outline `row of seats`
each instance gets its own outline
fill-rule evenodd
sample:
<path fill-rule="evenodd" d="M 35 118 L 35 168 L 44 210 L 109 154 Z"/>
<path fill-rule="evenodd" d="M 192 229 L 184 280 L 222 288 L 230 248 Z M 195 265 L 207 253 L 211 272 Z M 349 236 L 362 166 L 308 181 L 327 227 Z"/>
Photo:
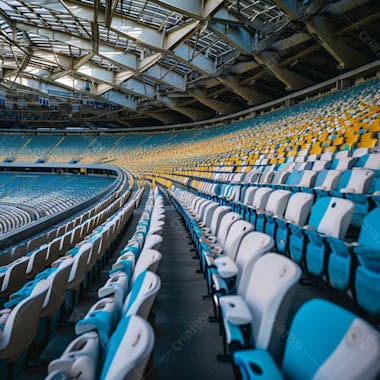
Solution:
<path fill-rule="evenodd" d="M 0 267 L 0 287 L 1 306 L 8 300 L 9 296 L 21 288 L 27 281 L 32 279 L 47 267 L 64 255 L 78 243 L 82 241 L 89 234 L 103 223 L 118 210 L 125 205 L 131 193 L 129 189 L 127 176 L 122 183 L 121 188 L 107 197 L 100 203 L 79 215 L 74 219 L 48 231 L 36 237 L 24 242 L 10 248 L 0 256 L 3 266 Z M 108 237 L 111 239 L 112 235 Z"/>
<path fill-rule="evenodd" d="M 182 167 L 184 171 L 204 170 L 212 172 L 219 171 L 248 171 L 255 165 L 282 164 L 291 159 L 301 159 L 305 155 L 322 158 L 326 155 L 337 152 L 348 152 L 360 149 L 366 150 L 377 148 L 380 128 L 379 95 L 379 78 L 374 78 L 347 89 L 321 95 L 299 104 L 234 122 L 222 124 L 215 127 L 192 130 L 163 132 L 146 134 L 129 133 L 111 136 L 48 136 L 49 141 L 43 136 L 17 136 L 17 140 L 9 134 L 0 137 L 0 153 L 4 158 L 13 156 L 18 160 L 34 161 L 47 156 L 50 161 L 68 162 L 74 159 L 84 163 L 109 162 L 122 167 L 128 167 L 138 173 L 161 173 Z M 55 145 L 51 141 L 59 141 Z"/>
<path fill-rule="evenodd" d="M 42 233 L 27 240 L 19 242 L 5 249 L 0 252 L 0 266 L 6 265 L 15 260 L 26 255 L 42 245 L 52 242 L 52 240 L 63 235 L 74 228 L 79 226 L 89 219 L 95 216 L 108 207 L 112 203 L 113 203 L 125 193 L 130 194 L 130 176 L 123 170 L 121 170 L 121 180 L 117 189 L 92 207 L 76 216 L 73 219 L 53 227 Z M 114 207 L 117 207 L 116 202 Z M 79 227 L 77 232 L 79 232 Z"/>
<path fill-rule="evenodd" d="M 302 271 L 301 267 L 289 258 L 274 252 L 275 242 L 270 235 L 255 230 L 255 225 L 242 219 L 240 214 L 232 212 L 230 208 L 179 189 L 174 189 L 171 193 L 175 206 L 184 219 L 199 256 L 201 268 L 206 277 L 209 293 L 214 303 L 216 316 L 220 323 L 225 345 L 225 353 L 232 358 L 238 378 L 249 379 L 259 378 L 272 379 L 284 379 L 336 378 L 355 379 L 362 377 L 375 380 L 380 373 L 380 365 L 377 358 L 380 353 L 380 335 L 376 329 L 353 313 L 327 300 L 311 297 L 300 307 L 296 305 L 297 293 L 305 293 L 300 282 Z"/>
<path fill-rule="evenodd" d="M 49 265 L 50 267 L 39 272 L 20 289 L 12 293 L 0 313 L 1 317 L 0 356 L 3 373 L 7 378 L 15 378 L 24 366 L 26 361 L 38 358 L 44 347 L 52 338 L 60 322 L 67 318 L 78 303 L 81 293 L 89 287 L 105 265 L 113 249 L 112 244 L 124 229 L 135 208 L 135 200 L 133 199 L 127 203 L 117 201 L 117 207 L 113 209 L 112 204 L 95 217 L 100 216 L 101 224 L 85 230 L 84 237 L 60 257 L 50 257 L 57 251 L 50 249 L 50 254 L 42 267 Z M 11 265 L 18 268 L 18 274 L 8 278 L 14 282 L 19 281 L 23 274 L 19 268 L 19 263 L 27 263 L 28 256 L 17 260 Z M 128 193 L 118 199 L 128 198 Z M 8 285 L 7 294 L 12 290 Z M 109 213 L 109 209 L 114 211 Z"/>
<path fill-rule="evenodd" d="M 256 192 L 251 205 L 247 206 L 239 203 L 233 203 L 229 206 L 222 206 L 216 202 L 176 189 L 174 192 L 188 197 L 187 202 L 191 202 L 196 212 L 203 212 L 214 235 L 220 234 L 219 239 L 225 238 L 225 229 L 229 227 L 227 218 L 222 225 L 222 216 L 215 214 L 215 209 L 223 210 L 236 218 L 243 219 L 249 222 L 256 231 L 267 233 L 273 239 L 277 252 L 289 257 L 298 264 L 309 274 L 322 280 L 338 291 L 348 295 L 353 298 L 362 309 L 374 316 L 379 316 L 380 312 L 379 293 L 379 285 L 380 277 L 377 241 L 377 237 L 380 233 L 378 221 L 380 214 L 380 208 L 375 208 L 364 219 L 363 226 L 357 239 L 349 243 L 344 240 L 354 212 L 354 205 L 350 200 L 331 197 L 314 198 L 313 194 L 300 192 L 292 194 L 286 190 L 274 190 L 270 188 L 259 188 Z"/>
<path fill-rule="evenodd" d="M 153 329 L 147 321 L 155 298 L 160 288 L 160 279 L 155 273 L 161 259 L 161 255 L 158 250 L 162 240 L 161 234 L 165 219 L 165 213 L 162 197 L 156 189 L 151 191 L 142 214 L 138 223 L 134 234 L 120 254 L 110 270 L 108 280 L 98 291 L 99 300 L 92 306 L 84 318 L 76 323 L 75 331 L 78 336 L 75 340 L 71 342 L 60 357 L 49 364 L 49 374 L 47 379 L 52 380 L 67 378 L 73 378 L 85 380 L 98 379 L 114 380 L 123 379 L 141 379 L 154 345 L 154 336 Z"/>
<path fill-rule="evenodd" d="M 175 174 L 164 178 L 176 181 L 206 195 L 222 198 L 227 200 L 238 201 L 248 204 L 253 191 L 259 187 L 270 187 L 276 189 L 283 189 L 295 192 L 299 191 L 310 192 L 320 197 L 325 196 L 331 196 L 351 199 L 355 204 L 354 224 L 360 225 L 364 216 L 373 208 L 379 205 L 380 201 L 380 154 L 370 153 L 372 165 L 368 168 L 357 168 L 340 170 L 332 169 L 324 169 L 320 171 L 310 170 L 289 170 L 280 166 L 274 169 L 275 165 L 257 169 L 247 173 L 232 173 L 220 174 L 225 177 L 217 179 L 212 178 L 208 179 L 196 177 L 196 179 Z"/>
<path fill-rule="evenodd" d="M 2 213 L 0 221 L 0 232 L 7 233 L 28 224 L 34 220 L 53 215 L 64 211 L 89 199 L 108 187 L 113 183 L 114 179 L 103 177 L 97 177 L 73 175 L 39 174 L 20 174 L 0 173 L 0 201 L 5 204 L 1 205 Z"/>
<path fill-rule="evenodd" d="M 34 216 L 25 210 L 20 208 L 15 205 L 10 205 L 2 204 L 0 207 L 0 234 L 5 234 L 30 223 L 34 220 Z"/>

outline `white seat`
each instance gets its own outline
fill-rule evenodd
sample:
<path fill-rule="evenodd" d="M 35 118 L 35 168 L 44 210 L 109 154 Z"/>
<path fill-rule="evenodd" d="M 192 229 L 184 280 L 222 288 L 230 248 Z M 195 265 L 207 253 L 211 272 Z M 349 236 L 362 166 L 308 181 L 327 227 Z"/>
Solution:
<path fill-rule="evenodd" d="M 34 288 L 29 296 L 20 302 L 12 309 L 3 309 L 0 313 L 0 319 L 3 325 L 3 326 L 0 336 L 0 358 L 2 359 L 6 358 L 11 361 L 15 361 L 21 353 L 25 351 L 31 343 L 36 334 L 41 311 L 45 298 L 49 288 L 49 283 L 45 280 L 41 280 Z"/>
<path fill-rule="evenodd" d="M 258 259 L 254 265 L 250 275 L 244 278 L 244 281 L 240 281 L 237 291 L 237 295 L 231 295 L 220 297 L 220 306 L 222 311 L 223 319 L 227 342 L 231 343 L 233 339 L 232 331 L 229 324 L 239 325 L 244 324 L 251 324 L 253 338 L 255 347 L 263 349 L 268 347 L 273 329 L 276 322 L 280 323 L 276 318 L 283 300 L 300 278 L 301 274 L 301 270 L 294 262 L 287 258 L 278 254 L 272 253 L 267 253 Z"/>

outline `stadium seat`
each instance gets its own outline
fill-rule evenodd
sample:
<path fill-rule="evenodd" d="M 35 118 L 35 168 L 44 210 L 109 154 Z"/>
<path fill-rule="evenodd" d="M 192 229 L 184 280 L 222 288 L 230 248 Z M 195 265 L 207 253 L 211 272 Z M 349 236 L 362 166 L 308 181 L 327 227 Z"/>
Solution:
<path fill-rule="evenodd" d="M 286 257 L 273 253 L 268 253 L 258 258 L 249 274 L 240 280 L 236 295 L 231 295 L 223 296 L 219 299 L 225 334 L 230 353 L 238 349 L 253 347 L 265 349 L 268 347 L 272 331 L 275 327 L 275 323 L 282 323 L 276 319 L 280 308 L 289 307 L 290 300 L 290 296 L 287 297 L 292 288 L 298 281 L 301 275 L 301 271 L 298 266 Z M 287 305 L 283 304 L 285 297 Z"/>
<path fill-rule="evenodd" d="M 346 310 L 325 300 L 316 299 L 306 302 L 297 313 L 292 323 L 288 336 L 282 362 L 278 367 L 268 351 L 261 349 L 237 351 L 234 355 L 234 362 L 239 369 L 242 379 L 254 379 L 258 378 L 272 380 L 290 378 L 296 380 L 304 380 L 314 378 L 333 378 L 358 379 L 364 377 L 368 379 L 375 379 L 379 370 L 379 363 L 377 359 L 380 351 L 379 333 L 367 323 Z"/>

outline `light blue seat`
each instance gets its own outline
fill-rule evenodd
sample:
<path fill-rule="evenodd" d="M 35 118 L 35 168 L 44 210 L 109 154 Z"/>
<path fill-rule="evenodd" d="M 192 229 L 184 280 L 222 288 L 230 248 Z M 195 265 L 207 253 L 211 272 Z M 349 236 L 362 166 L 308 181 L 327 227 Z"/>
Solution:
<path fill-rule="evenodd" d="M 376 208 L 368 214 L 364 220 L 358 242 L 359 243 L 354 245 L 353 250 L 357 258 L 358 264 L 356 269 L 354 286 L 357 303 L 365 310 L 372 315 L 378 315 L 380 312 L 380 222 L 380 208 Z"/>
<path fill-rule="evenodd" d="M 326 237 L 329 236 L 340 239 L 344 239 L 352 219 L 354 212 L 354 203 L 345 199 L 324 197 L 318 199 L 312 209 L 308 223 L 303 230 L 308 240 L 306 248 L 305 261 L 306 267 L 309 273 L 316 276 L 322 276 L 326 269 L 327 262 Z"/>
<path fill-rule="evenodd" d="M 327 238 L 332 250 L 329 258 L 328 267 L 328 276 L 330 285 L 335 288 L 341 291 L 346 291 L 349 287 L 354 285 L 351 282 L 354 268 L 357 262 L 363 268 L 358 268 L 359 272 L 358 280 L 358 289 L 361 306 L 373 313 L 380 312 L 380 295 L 379 288 L 376 284 L 380 278 L 380 250 L 379 246 L 380 236 L 380 207 L 373 210 L 364 218 L 359 237 L 357 242 L 349 243 L 343 241 L 343 240 L 331 237 Z M 366 281 L 363 280 L 368 276 L 368 283 L 362 289 L 359 284 Z"/>
<path fill-rule="evenodd" d="M 362 379 L 375 380 L 379 374 L 380 368 L 380 340 L 379 333 L 370 325 L 350 312 L 330 302 L 318 298 L 305 303 L 299 310 L 294 318 L 289 332 L 281 365 L 278 366 L 268 351 L 259 349 L 255 350 L 244 350 L 236 352 L 233 358 L 243 380 L 259 379 L 264 380 L 275 380 L 290 379 L 294 380 L 329 379 L 340 379 L 351 380 Z"/>

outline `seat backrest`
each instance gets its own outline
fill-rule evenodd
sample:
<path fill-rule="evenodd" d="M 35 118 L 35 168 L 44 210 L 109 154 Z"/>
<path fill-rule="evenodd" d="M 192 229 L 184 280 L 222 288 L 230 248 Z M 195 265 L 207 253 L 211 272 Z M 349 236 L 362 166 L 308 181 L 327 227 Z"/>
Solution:
<path fill-rule="evenodd" d="M 154 332 L 150 325 L 144 319 L 137 316 L 123 317 L 118 325 L 109 342 L 104 363 L 100 376 L 100 380 L 135 380 L 143 378 L 145 368 L 153 348 L 154 342 Z"/>
<path fill-rule="evenodd" d="M 260 188 L 256 191 L 252 204 L 253 209 L 261 210 L 265 209 L 265 206 L 268 200 L 270 195 L 273 191 L 273 189 L 272 188 L 262 187 L 264 188 Z"/>
<path fill-rule="evenodd" d="M 196 200 L 194 205 L 193 206 L 193 211 L 196 213 L 198 213 L 203 204 L 207 201 L 206 200 L 200 197 L 199 196 Z"/>
<path fill-rule="evenodd" d="M 351 169 L 353 166 L 355 162 L 356 158 L 352 157 L 344 157 L 340 158 L 334 159 L 331 165 L 331 168 L 335 170 L 342 170 L 340 171 Z"/>
<path fill-rule="evenodd" d="M 280 170 L 282 171 L 277 171 L 274 175 L 271 183 L 274 184 L 282 184 L 286 182 L 287 178 L 288 178 L 290 173 L 286 170 Z"/>
<path fill-rule="evenodd" d="M 199 220 L 203 220 L 204 215 L 208 206 L 212 203 L 214 202 L 208 200 L 204 202 L 203 202 L 198 211 L 198 218 Z"/>
<path fill-rule="evenodd" d="M 235 262 L 238 268 L 236 283 L 239 294 L 245 294 L 248 283 L 248 279 L 254 265 L 259 257 L 260 257 L 265 253 L 270 251 L 274 245 L 274 240 L 269 235 L 259 232 L 251 231 L 242 238 L 237 252 Z"/>
<path fill-rule="evenodd" d="M 244 183 L 253 183 L 257 182 L 258 179 L 260 175 L 260 171 L 258 170 L 253 169 L 253 170 L 246 174 L 244 181 Z"/>
<path fill-rule="evenodd" d="M 243 218 L 241 215 L 235 212 L 230 212 L 225 215 L 221 221 L 217 236 L 217 241 L 220 245 L 224 246 L 227 237 L 230 229 L 233 224 L 234 223 L 239 220 Z"/>
<path fill-rule="evenodd" d="M 313 194 L 307 193 L 299 192 L 292 195 L 289 199 L 284 217 L 284 219 L 294 224 L 301 226 L 305 225 L 311 210 L 313 203 L 314 198 Z"/>
<path fill-rule="evenodd" d="M 46 380 L 62 379 L 69 378 L 74 378 L 79 380 L 94 379 L 97 377 L 97 369 L 100 351 L 99 338 L 97 332 L 90 332 L 79 336 L 70 343 L 66 348 L 61 357 L 50 362 L 48 369 L 49 375 Z"/>
<path fill-rule="evenodd" d="M 352 157 L 357 157 L 355 158 L 361 157 L 367 154 L 368 154 L 369 149 L 367 148 L 358 148 L 357 150 L 356 148 L 352 155 Z"/>
<path fill-rule="evenodd" d="M 243 203 L 246 205 L 250 205 L 252 204 L 256 191 L 260 188 L 256 187 L 248 187 L 245 192 Z"/>
<path fill-rule="evenodd" d="M 303 174 L 298 184 L 298 186 L 304 187 L 308 187 L 308 188 L 313 186 L 315 179 L 317 175 L 317 172 L 313 170 L 305 170 L 304 169 Z"/>
<path fill-rule="evenodd" d="M 273 253 L 267 253 L 258 259 L 253 267 L 243 294 L 240 294 L 240 287 L 238 292 L 245 300 L 252 316 L 252 329 L 256 348 L 265 349 L 268 347 L 271 335 L 278 311 L 285 296 L 295 283 L 297 283 L 301 275 L 301 270 L 296 263 L 284 256 Z"/>
<path fill-rule="evenodd" d="M 282 216 L 286 208 L 291 192 L 287 190 L 275 190 L 270 194 L 267 202 L 265 206 L 265 211 L 271 214 L 271 215 L 275 215 Z"/>
<path fill-rule="evenodd" d="M 161 282 L 159 277 L 156 274 L 149 271 L 144 271 L 138 276 L 133 284 L 132 288 L 125 300 L 123 307 L 123 314 L 128 316 L 133 315 L 139 315 L 144 318 L 147 319 L 149 315 L 153 302 L 161 286 Z"/>
<path fill-rule="evenodd" d="M 42 309 L 41 313 L 41 317 L 50 317 L 58 311 L 64 300 L 63 294 L 65 294 L 66 289 L 69 276 L 73 263 L 73 259 L 70 258 L 63 261 L 59 266 L 47 279 L 50 284 Z"/>
<path fill-rule="evenodd" d="M 358 241 L 360 244 L 366 247 L 371 248 L 375 251 L 379 251 L 380 241 L 380 222 L 379 224 L 380 216 L 380 207 L 377 207 L 368 213 L 364 219 L 362 225 Z"/>
<path fill-rule="evenodd" d="M 291 172 L 287 180 L 286 179 L 286 184 L 290 186 L 298 186 L 298 185 L 301 181 L 304 171 L 305 170 L 296 170 Z"/>
<path fill-rule="evenodd" d="M 271 167 L 266 167 L 263 172 L 258 181 L 261 184 L 267 184 L 271 183 L 274 176 L 274 169 Z"/>
<path fill-rule="evenodd" d="M 351 152 L 348 151 L 340 151 L 335 154 L 335 158 L 339 159 L 347 157 L 349 157 L 349 153 Z"/>
<path fill-rule="evenodd" d="M 163 240 L 162 236 L 161 236 L 157 234 L 150 234 L 152 235 L 148 235 L 146 239 L 144 244 L 143 249 L 159 249 L 160 245 Z"/>
<path fill-rule="evenodd" d="M 219 206 L 215 211 L 213 215 L 210 227 L 211 233 L 212 235 L 217 236 L 221 221 L 224 216 L 231 211 L 231 208 L 227 206 Z"/>
<path fill-rule="evenodd" d="M 330 161 L 326 160 L 316 160 L 313 165 L 312 170 L 317 171 L 319 171 L 327 169 L 330 164 Z"/>
<path fill-rule="evenodd" d="M 380 337 L 378 332 L 366 322 L 345 309 L 328 301 L 320 299 L 314 299 L 305 303 L 299 310 L 294 318 L 289 332 L 282 365 L 283 377 L 294 380 L 315 379 L 343 379 L 347 380 L 362 379 L 375 379 L 379 375 L 380 367 Z"/>
<path fill-rule="evenodd" d="M 0 296 L 7 296 L 16 291 L 19 290 L 26 281 L 25 274 L 26 274 L 27 266 L 29 261 L 29 257 L 23 257 L 19 258 L 8 265 L 7 269 L 3 277 L 3 283 L 2 281 Z"/>
<path fill-rule="evenodd" d="M 206 227 L 210 227 L 214 212 L 219 206 L 220 205 L 216 202 L 212 202 L 206 207 L 202 221 Z"/>
<path fill-rule="evenodd" d="M 147 270 L 152 272 L 155 273 L 162 256 L 160 252 L 156 250 L 150 249 L 143 249 L 141 253 L 135 266 L 131 282 L 132 284 L 135 280 L 142 272 Z"/>
<path fill-rule="evenodd" d="M 37 328 L 40 316 L 41 309 L 49 287 L 49 282 L 46 280 L 40 280 L 37 284 L 29 296 L 15 306 L 6 320 L 0 342 L 0 358 L 13 357 L 26 350 L 31 343 L 34 337 L 37 332 Z"/>
<path fill-rule="evenodd" d="M 355 169 L 351 170 L 348 170 L 342 173 L 337 189 L 338 191 L 345 192 L 361 194 L 367 193 L 371 182 L 375 174 L 373 171 L 364 169 Z"/>
<path fill-rule="evenodd" d="M 340 171 L 336 170 L 323 170 L 318 173 L 318 174 L 316 178 L 314 186 L 318 188 L 322 188 L 327 191 L 331 191 L 336 189 L 338 185 L 339 180 L 342 173 Z"/>
<path fill-rule="evenodd" d="M 242 239 L 248 233 L 254 230 L 254 226 L 250 223 L 242 220 L 238 220 L 233 223 L 229 229 L 223 248 L 223 253 L 227 255 L 232 259 L 235 260 L 236 254 Z"/>
<path fill-rule="evenodd" d="M 355 164 L 354 166 L 357 167 L 374 170 L 380 170 L 380 153 L 373 153 L 361 156 Z"/>
<path fill-rule="evenodd" d="M 345 237 L 347 231 L 352 219 L 355 207 L 354 203 L 346 199 L 331 197 L 324 197 L 317 200 L 312 208 L 308 224 L 316 229 L 320 233 L 341 239 Z"/>
<path fill-rule="evenodd" d="M 74 261 L 70 272 L 69 279 L 68 287 L 70 290 L 77 289 L 79 285 L 83 282 L 85 274 L 87 268 L 87 264 L 91 250 L 91 246 L 84 245 L 79 248 L 78 254 L 77 252 L 73 257 Z"/>

